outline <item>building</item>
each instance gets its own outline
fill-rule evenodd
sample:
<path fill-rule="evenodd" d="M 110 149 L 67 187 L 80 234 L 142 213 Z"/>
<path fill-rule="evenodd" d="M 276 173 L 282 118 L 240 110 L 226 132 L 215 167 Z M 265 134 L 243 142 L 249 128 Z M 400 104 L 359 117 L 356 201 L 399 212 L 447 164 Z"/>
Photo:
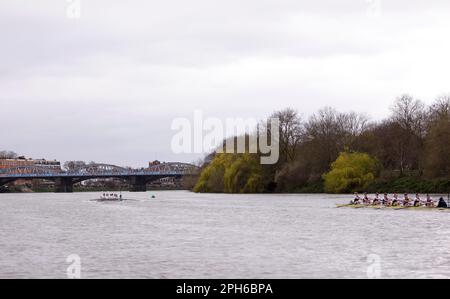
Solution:
<path fill-rule="evenodd" d="M 43 159 L 39 159 L 35 160 L 31 160 L 34 162 L 34 166 L 44 167 L 49 168 L 60 170 L 61 168 L 61 164 L 60 162 L 55 160 L 51 161 L 50 161 Z"/>
<path fill-rule="evenodd" d="M 26 159 L 25 157 L 18 157 L 20 158 L 12 159 L 0 159 L 0 169 L 13 168 L 17 167 L 30 166 L 34 165 L 33 160 Z"/>
<path fill-rule="evenodd" d="M 41 167 L 45 167 L 57 170 L 61 170 L 61 164 L 60 162 L 55 160 L 51 161 L 50 161 L 43 159 L 28 159 L 24 157 L 17 157 L 19 158 L 11 159 L 0 159 L 0 169 L 14 168 L 19 167 L 34 166 Z"/>
<path fill-rule="evenodd" d="M 149 167 L 156 166 L 161 164 L 161 162 L 157 160 L 156 160 L 152 162 L 149 162 Z"/>

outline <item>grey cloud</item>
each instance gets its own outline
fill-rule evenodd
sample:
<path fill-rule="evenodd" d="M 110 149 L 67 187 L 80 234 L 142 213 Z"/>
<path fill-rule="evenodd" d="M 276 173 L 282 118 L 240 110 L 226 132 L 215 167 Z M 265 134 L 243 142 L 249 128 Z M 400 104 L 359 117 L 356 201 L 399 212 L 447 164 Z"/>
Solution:
<path fill-rule="evenodd" d="M 385 116 L 392 98 L 403 92 L 412 92 L 428 101 L 448 88 L 444 71 L 450 66 L 448 55 L 450 45 L 445 38 L 448 34 L 449 1 L 400 1 L 373 0 L 315 1 L 281 0 L 214 1 L 210 0 L 130 1 L 82 0 L 82 17 L 78 20 L 68 20 L 65 14 L 66 2 L 57 0 L 35 1 L 18 0 L 0 3 L 0 104 L 9 112 L 0 117 L 0 148 L 9 148 L 32 156 L 65 159 L 80 159 L 140 165 L 153 158 L 190 161 L 194 156 L 177 156 L 170 153 L 171 120 L 178 116 L 191 116 L 194 109 L 202 109 L 209 115 L 222 117 L 235 116 L 265 117 L 274 110 L 290 105 L 306 116 L 324 105 L 367 112 L 377 118 Z M 374 6 L 379 4 L 379 15 L 370 15 Z"/>

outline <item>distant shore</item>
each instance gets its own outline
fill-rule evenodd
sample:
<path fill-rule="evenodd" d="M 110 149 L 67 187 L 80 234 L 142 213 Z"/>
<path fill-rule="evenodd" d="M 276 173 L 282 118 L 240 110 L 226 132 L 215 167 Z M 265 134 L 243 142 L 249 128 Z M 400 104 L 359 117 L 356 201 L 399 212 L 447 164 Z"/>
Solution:
<path fill-rule="evenodd" d="M 402 177 L 391 180 L 380 180 L 375 182 L 365 190 L 357 190 L 360 192 L 377 193 L 407 193 L 412 194 L 416 193 L 425 194 L 450 194 L 450 181 L 445 179 L 435 180 L 424 180 L 419 178 L 409 177 Z M 268 194 L 272 193 L 277 194 L 330 194 L 325 192 L 323 182 L 318 182 L 320 183 L 309 184 L 299 189 L 290 190 L 282 192 L 263 192 L 251 193 L 254 194 Z M 51 193 L 55 191 L 52 187 L 44 188 L 35 188 L 19 185 L 8 189 L 4 188 L 0 189 L 0 193 Z M 75 187 L 73 192 L 83 192 L 122 191 L 127 192 L 128 188 L 110 187 Z M 147 191 L 164 191 L 179 190 L 192 191 L 188 188 L 166 187 L 161 187 L 157 188 L 148 186 Z M 207 194 L 222 193 L 224 192 L 198 192 Z M 347 193 L 335 193 L 338 194 L 349 194 Z"/>
<path fill-rule="evenodd" d="M 12 188 L 4 188 L 0 189 L 0 194 L 5 193 L 10 193 L 8 194 L 15 193 L 54 193 L 55 191 L 53 187 L 47 188 L 36 188 L 36 189 L 20 186 L 15 186 Z M 120 188 L 98 187 L 94 187 L 78 188 L 74 187 L 74 193 L 95 192 L 106 192 L 104 191 L 118 192 L 122 191 L 127 192 L 130 190 L 127 188 L 122 189 Z M 171 188 L 167 187 L 163 188 L 154 188 L 148 187 L 146 191 L 168 191 L 187 190 L 180 188 Z"/>

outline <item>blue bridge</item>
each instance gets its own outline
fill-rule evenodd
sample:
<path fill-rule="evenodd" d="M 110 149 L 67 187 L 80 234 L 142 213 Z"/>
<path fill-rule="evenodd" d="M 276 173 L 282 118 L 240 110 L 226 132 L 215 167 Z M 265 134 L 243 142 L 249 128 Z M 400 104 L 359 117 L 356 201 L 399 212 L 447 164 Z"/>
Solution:
<path fill-rule="evenodd" d="M 49 167 L 35 166 L 26 166 L 4 169 L 0 169 L 0 186 L 19 180 L 27 180 L 40 179 L 54 181 L 56 186 L 56 192 L 73 192 L 73 185 L 87 180 L 113 178 L 121 179 L 128 182 L 130 186 L 130 190 L 136 192 L 145 192 L 148 183 L 164 178 L 172 177 L 179 178 L 191 174 L 194 167 L 193 165 L 184 163 L 163 163 L 143 169 L 134 169 L 105 164 L 91 164 L 71 170 L 65 171 Z"/>

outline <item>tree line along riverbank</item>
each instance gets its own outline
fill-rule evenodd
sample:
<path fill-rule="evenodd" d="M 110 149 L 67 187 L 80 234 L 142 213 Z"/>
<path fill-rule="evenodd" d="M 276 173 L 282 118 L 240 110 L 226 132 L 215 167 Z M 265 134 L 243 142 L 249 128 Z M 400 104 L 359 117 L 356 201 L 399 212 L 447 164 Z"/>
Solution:
<path fill-rule="evenodd" d="M 405 94 L 397 98 L 392 105 L 390 114 L 385 120 L 371 121 L 366 115 L 353 112 L 340 112 L 333 108 L 326 107 L 304 120 L 298 111 L 290 108 L 273 113 L 269 118 L 278 118 L 280 122 L 279 136 L 280 156 L 278 162 L 272 165 L 260 165 L 261 153 L 226 154 L 214 152 L 205 159 L 198 177 L 192 184 L 192 190 L 196 192 L 255 193 L 265 192 L 348 193 L 356 191 L 381 192 L 397 192 L 450 193 L 450 95 L 440 96 L 429 106 L 409 95 Z M 250 136 L 243 136 L 248 141 Z"/>

